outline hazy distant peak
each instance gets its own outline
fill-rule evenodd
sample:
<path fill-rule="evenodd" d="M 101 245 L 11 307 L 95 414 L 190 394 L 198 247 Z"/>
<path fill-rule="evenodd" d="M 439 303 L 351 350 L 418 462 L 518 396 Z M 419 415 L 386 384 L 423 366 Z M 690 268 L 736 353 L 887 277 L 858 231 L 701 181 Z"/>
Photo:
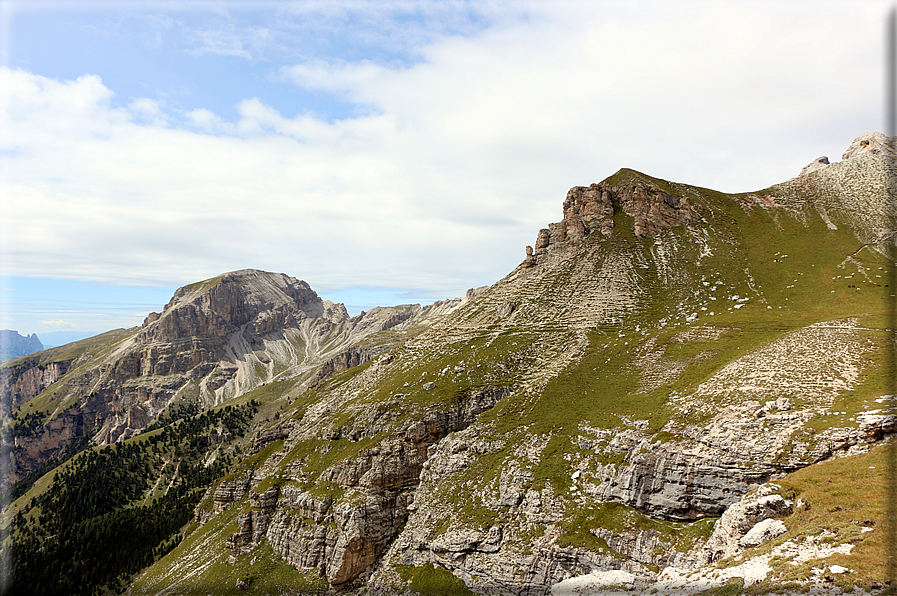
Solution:
<path fill-rule="evenodd" d="M 0 361 L 3 361 L 24 356 L 43 350 L 44 348 L 37 335 L 23 336 L 14 330 L 0 330 Z"/>

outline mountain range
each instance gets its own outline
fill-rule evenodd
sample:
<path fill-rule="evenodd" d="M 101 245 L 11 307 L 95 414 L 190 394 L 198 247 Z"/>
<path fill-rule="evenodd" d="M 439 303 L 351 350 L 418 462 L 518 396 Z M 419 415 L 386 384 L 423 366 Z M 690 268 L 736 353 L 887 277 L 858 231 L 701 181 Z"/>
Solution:
<path fill-rule="evenodd" d="M 283 274 L 244 269 L 185 286 L 137 329 L 118 330 L 4 363 L 0 369 L 3 457 L 5 555 L 16 564 L 9 588 L 16 594 L 230 594 L 709 594 L 880 591 L 886 589 L 888 440 L 897 428 L 888 373 L 894 232 L 887 199 L 894 171 L 890 139 L 871 132 L 856 139 L 837 163 L 819 157 L 793 179 L 758 191 L 727 194 L 623 169 L 599 183 L 571 188 L 563 202 L 563 219 L 537 232 L 519 267 L 491 286 L 469 290 L 464 297 L 432 304 L 376 308 L 351 318 L 343 305 L 322 300 L 304 281 Z"/>

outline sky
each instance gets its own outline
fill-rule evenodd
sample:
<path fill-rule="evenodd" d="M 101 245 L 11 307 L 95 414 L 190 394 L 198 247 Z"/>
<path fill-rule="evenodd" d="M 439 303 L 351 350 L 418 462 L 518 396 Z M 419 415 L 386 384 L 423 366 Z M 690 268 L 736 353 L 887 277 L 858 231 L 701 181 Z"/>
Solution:
<path fill-rule="evenodd" d="M 666 179 L 732 192 L 756 190 L 789 179 L 821 154 L 835 161 L 857 135 L 883 128 L 883 42 L 888 1 L 701 2 L 317 0 L 290 2 L 0 0 L 0 326 L 24 333 L 92 332 L 139 325 L 148 312 L 160 310 L 177 287 L 244 267 L 280 272 L 305 280 L 325 299 L 346 303 L 351 314 L 379 305 L 433 302 L 497 281 L 520 264 L 539 229 L 562 218 L 561 205 L 569 187 L 602 181 L 624 166 Z"/>

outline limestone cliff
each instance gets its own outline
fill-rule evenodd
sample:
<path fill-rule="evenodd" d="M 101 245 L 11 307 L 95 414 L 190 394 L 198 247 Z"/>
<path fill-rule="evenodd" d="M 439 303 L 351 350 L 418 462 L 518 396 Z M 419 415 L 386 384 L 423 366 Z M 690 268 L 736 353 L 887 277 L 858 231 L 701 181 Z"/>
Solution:
<path fill-rule="evenodd" d="M 701 216 L 690 206 L 688 198 L 675 196 L 656 188 L 642 184 L 616 186 L 606 182 L 586 187 L 574 187 L 570 189 L 563 204 L 563 220 L 540 230 L 532 254 L 536 258 L 525 261 L 526 266 L 536 265 L 539 256 L 559 247 L 573 247 L 581 245 L 586 235 L 597 232 L 606 237 L 610 235 L 614 227 L 614 214 L 620 211 L 632 217 L 632 231 L 638 238 L 652 238 L 657 236 L 662 229 L 702 221 Z"/>

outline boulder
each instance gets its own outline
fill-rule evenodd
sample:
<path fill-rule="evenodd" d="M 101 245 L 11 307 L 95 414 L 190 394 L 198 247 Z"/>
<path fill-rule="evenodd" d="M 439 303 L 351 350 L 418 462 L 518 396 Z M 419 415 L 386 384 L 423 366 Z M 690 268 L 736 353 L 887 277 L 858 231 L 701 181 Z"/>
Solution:
<path fill-rule="evenodd" d="M 818 158 L 803 168 L 800 173 L 800 176 L 803 176 L 819 169 L 825 166 L 830 164 L 829 160 L 827 156 L 823 156 Z"/>

